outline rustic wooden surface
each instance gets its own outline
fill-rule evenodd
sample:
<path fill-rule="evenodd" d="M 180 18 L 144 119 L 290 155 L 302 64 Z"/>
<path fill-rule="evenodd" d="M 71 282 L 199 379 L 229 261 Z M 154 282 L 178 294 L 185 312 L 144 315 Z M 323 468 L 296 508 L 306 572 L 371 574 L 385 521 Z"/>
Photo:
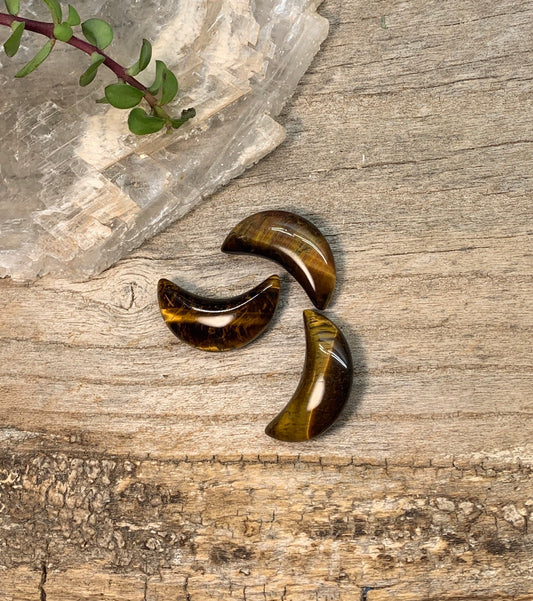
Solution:
<path fill-rule="evenodd" d="M 96 279 L 75 283 L 48 278 L 29 286 L 0 280 L 0 601 L 195 601 L 211 599 L 258 601 L 533 600 L 533 419 L 531 367 L 531 249 L 528 238 L 533 194 L 533 3 L 527 0 L 399 1 L 326 0 L 320 10 L 331 22 L 330 35 L 281 118 L 289 133 L 286 144 L 181 221 Z M 298 286 L 285 277 L 280 311 L 268 333 L 248 348 L 233 353 L 207 354 L 179 344 L 162 323 L 155 296 L 157 279 L 168 276 L 198 292 L 223 296 L 241 293 L 278 269 L 259 259 L 223 256 L 217 249 L 231 226 L 254 210 L 290 208 L 312 219 L 327 234 L 339 263 L 339 285 L 328 315 L 342 326 L 354 352 L 355 387 L 341 422 L 326 435 L 303 445 L 279 444 L 263 435 L 263 428 L 291 396 L 300 376 L 305 345 L 301 313 L 310 304 Z"/>

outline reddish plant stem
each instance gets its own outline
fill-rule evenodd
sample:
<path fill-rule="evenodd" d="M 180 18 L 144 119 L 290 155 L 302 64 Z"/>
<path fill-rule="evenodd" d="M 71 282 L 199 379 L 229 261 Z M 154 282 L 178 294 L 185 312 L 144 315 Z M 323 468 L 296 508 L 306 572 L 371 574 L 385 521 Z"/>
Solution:
<path fill-rule="evenodd" d="M 103 64 L 108 68 L 122 81 L 142 91 L 146 100 L 152 108 L 156 106 L 158 101 L 141 82 L 128 74 L 125 68 L 95 46 L 73 35 L 66 43 L 76 48 L 89 55 L 91 55 L 96 52 L 105 58 Z M 47 37 L 51 39 L 55 39 L 53 34 L 54 24 L 43 22 L 33 20 L 0 12 L 0 25 L 11 26 L 16 21 L 25 23 L 25 30 L 33 32 Z"/>

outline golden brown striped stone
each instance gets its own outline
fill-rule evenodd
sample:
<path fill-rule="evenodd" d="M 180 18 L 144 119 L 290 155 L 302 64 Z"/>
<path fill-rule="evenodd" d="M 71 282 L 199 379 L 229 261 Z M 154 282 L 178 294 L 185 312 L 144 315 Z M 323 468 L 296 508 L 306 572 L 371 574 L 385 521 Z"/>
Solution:
<path fill-rule="evenodd" d="M 278 302 L 280 289 L 280 278 L 276 275 L 272 275 L 259 285 L 250 291 L 235 297 L 220 299 L 206 298 L 190 293 L 167 279 L 161 279 L 158 284 L 158 297 L 161 313 L 170 330 L 180 339 L 197 348 L 208 351 L 224 351 L 239 348 L 249 343 L 259 336 L 268 325 L 272 318 Z"/>
<path fill-rule="evenodd" d="M 266 434 L 279 440 L 291 442 L 296 442 L 308 440 L 322 433 L 336 421 L 349 397 L 353 378 L 353 368 L 351 354 L 347 341 L 335 324 L 321 314 L 313 310 L 305 310 L 304 315 L 307 348 L 304 369 L 297 389 L 291 400 L 266 428 Z"/>
<path fill-rule="evenodd" d="M 223 252 L 241 254 L 256 254 L 274 261 L 284 267 L 302 286 L 318 309 L 325 309 L 330 301 L 336 283 L 336 272 L 334 259 L 329 244 L 317 227 L 302 217 L 290 212 L 270 210 L 257 213 L 241 221 L 228 235 L 222 246 Z"/>

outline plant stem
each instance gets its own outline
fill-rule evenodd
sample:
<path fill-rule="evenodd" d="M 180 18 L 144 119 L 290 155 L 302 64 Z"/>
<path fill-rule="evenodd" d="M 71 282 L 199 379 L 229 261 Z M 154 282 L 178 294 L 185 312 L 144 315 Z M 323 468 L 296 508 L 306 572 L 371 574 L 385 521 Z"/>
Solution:
<path fill-rule="evenodd" d="M 96 52 L 105 58 L 103 64 L 108 68 L 122 81 L 142 91 L 145 99 L 152 108 L 156 106 L 158 101 L 156 97 L 152 95 L 144 85 L 136 79 L 128 74 L 125 68 L 95 46 L 73 35 L 66 43 L 76 48 L 89 55 L 91 55 Z M 54 39 L 54 24 L 50 23 L 37 21 L 0 12 L 0 25 L 4 25 L 10 27 L 12 23 L 17 21 L 25 23 L 25 30 L 29 31 Z"/>

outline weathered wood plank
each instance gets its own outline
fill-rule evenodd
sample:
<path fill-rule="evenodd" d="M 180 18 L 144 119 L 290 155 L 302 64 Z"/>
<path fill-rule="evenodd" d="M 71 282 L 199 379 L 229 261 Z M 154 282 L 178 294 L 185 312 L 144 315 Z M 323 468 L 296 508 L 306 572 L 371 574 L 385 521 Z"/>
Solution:
<path fill-rule="evenodd" d="M 525 599 L 533 590 L 533 536 L 527 527 L 533 515 L 531 470 L 506 462 L 419 467 L 412 465 L 367 465 L 309 457 L 304 460 L 265 457 L 247 461 L 228 456 L 208 461 L 130 461 L 108 455 L 105 459 L 32 454 L 11 459 L 3 455 L 4 476 L 1 486 L 4 521 L 10 536 L 0 540 L 4 566 L 13 574 L 28 564 L 36 566 L 32 585 L 42 581 L 42 565 L 46 565 L 46 599 L 184 599 L 359 599 L 366 589 L 369 599 Z M 37 595 L 18 588 L 15 580 L 1 599 L 31 600 Z"/>

